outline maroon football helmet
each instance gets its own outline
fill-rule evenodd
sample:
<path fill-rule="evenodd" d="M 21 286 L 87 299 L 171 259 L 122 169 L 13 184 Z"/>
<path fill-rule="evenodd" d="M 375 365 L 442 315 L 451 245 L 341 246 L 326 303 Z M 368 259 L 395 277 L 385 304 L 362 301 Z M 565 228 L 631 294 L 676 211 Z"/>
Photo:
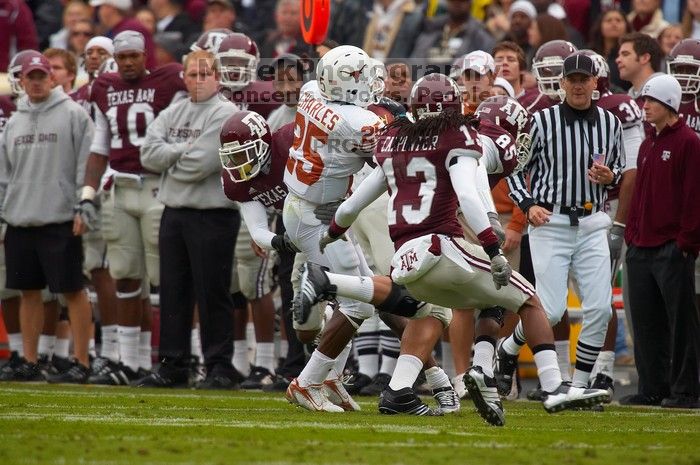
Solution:
<path fill-rule="evenodd" d="M 537 81 L 539 91 L 553 98 L 558 97 L 559 86 L 559 82 L 563 74 L 563 68 L 564 60 L 570 55 L 578 51 L 576 47 L 568 41 L 562 40 L 552 40 L 540 46 L 533 59 L 532 66 L 532 71 Z"/>
<path fill-rule="evenodd" d="M 671 51 L 667 60 L 667 72 L 675 77 L 681 85 L 682 93 L 696 95 L 700 92 L 700 39 L 687 38 L 678 43 Z"/>
<path fill-rule="evenodd" d="M 477 109 L 475 115 L 480 120 L 487 120 L 503 128 L 511 134 L 516 143 L 518 163 L 516 170 L 522 169 L 529 162 L 531 140 L 529 132 L 530 128 L 530 116 L 525 108 L 516 100 L 510 97 L 501 95 L 490 97 L 481 103 Z"/>
<path fill-rule="evenodd" d="M 601 55 L 594 51 L 589 49 L 583 49 L 579 52 L 590 57 L 592 60 L 596 69 L 597 81 L 597 96 L 595 91 L 592 99 L 598 99 L 602 95 L 609 92 L 609 83 L 610 69 L 608 63 Z"/>
<path fill-rule="evenodd" d="M 35 50 L 23 50 L 14 55 L 8 67 L 8 79 L 12 94 L 16 96 L 23 95 L 24 91 L 20 81 L 22 68 L 23 64 L 33 57 L 42 56 L 42 54 Z"/>
<path fill-rule="evenodd" d="M 231 181 L 236 183 L 248 181 L 258 175 L 261 171 L 267 173 L 270 167 L 272 138 L 271 131 L 265 119 L 256 112 L 248 111 L 238 111 L 225 121 L 220 132 L 220 146 L 219 153 L 221 162 L 224 169 L 228 174 Z"/>
<path fill-rule="evenodd" d="M 244 34 L 238 33 L 233 33 L 225 38 L 220 44 L 216 56 L 219 65 L 221 85 L 234 90 L 242 89 L 255 79 L 257 72 L 257 67 L 260 60 L 260 56 L 257 44 L 251 38 Z"/>
<path fill-rule="evenodd" d="M 197 41 L 191 44 L 190 49 L 192 51 L 204 50 L 216 54 L 222 41 L 228 36 L 234 33 L 230 29 L 224 28 L 217 28 L 204 32 L 198 37 Z"/>
<path fill-rule="evenodd" d="M 409 105 L 411 113 L 416 121 L 422 118 L 436 116 L 447 110 L 452 110 L 457 113 L 461 113 L 462 105 L 462 99 L 461 92 L 454 80 L 443 74 L 437 73 L 433 73 L 423 77 L 414 83 L 409 99 Z"/>

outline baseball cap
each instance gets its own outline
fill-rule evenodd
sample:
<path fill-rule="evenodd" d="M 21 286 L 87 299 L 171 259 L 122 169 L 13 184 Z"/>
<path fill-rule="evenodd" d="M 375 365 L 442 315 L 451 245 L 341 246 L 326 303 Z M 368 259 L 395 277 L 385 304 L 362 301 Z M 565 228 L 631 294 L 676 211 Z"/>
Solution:
<path fill-rule="evenodd" d="M 469 70 L 471 70 L 481 75 L 487 74 L 488 72 L 495 73 L 495 61 L 491 55 L 483 51 L 477 50 L 466 55 L 463 60 L 462 72 Z"/>
<path fill-rule="evenodd" d="M 103 49 L 109 53 L 109 55 L 114 55 L 114 47 L 112 39 L 104 36 L 95 36 L 89 40 L 85 47 L 86 51 L 94 47 L 99 47 Z"/>
<path fill-rule="evenodd" d="M 595 76 L 597 75 L 595 66 L 593 60 L 588 56 L 582 53 L 578 52 L 571 55 L 564 60 L 563 71 L 563 76 L 565 77 L 574 74 L 583 74 L 589 76 Z"/>
<path fill-rule="evenodd" d="M 49 62 L 47 58 L 43 55 L 34 55 L 27 60 L 23 62 L 21 71 L 23 76 L 25 76 L 34 70 L 38 70 L 42 71 L 47 74 L 51 74 L 51 67 Z"/>
<path fill-rule="evenodd" d="M 94 7 L 98 7 L 104 5 L 109 5 L 124 11 L 129 10 L 133 7 L 132 0 L 90 0 L 89 4 Z"/>
<path fill-rule="evenodd" d="M 519 12 L 524 14 L 532 20 L 536 19 L 537 11 L 534 5 L 530 1 L 526 0 L 516 0 L 511 6 L 508 12 L 509 19 L 512 19 L 512 17 L 515 12 Z"/>
<path fill-rule="evenodd" d="M 145 40 L 143 35 L 139 32 L 131 30 L 127 30 L 118 34 L 113 40 L 115 54 L 126 51 L 130 51 L 145 52 Z"/>

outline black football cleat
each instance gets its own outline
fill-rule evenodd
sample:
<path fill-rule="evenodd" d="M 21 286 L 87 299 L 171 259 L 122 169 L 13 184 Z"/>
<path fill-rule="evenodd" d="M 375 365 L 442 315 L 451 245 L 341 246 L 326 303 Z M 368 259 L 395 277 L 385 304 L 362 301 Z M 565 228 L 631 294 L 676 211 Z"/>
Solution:
<path fill-rule="evenodd" d="M 349 376 L 343 383 L 346 390 L 350 395 L 354 395 L 359 394 L 362 389 L 366 386 L 372 383 L 372 378 L 360 372 L 356 372 Z"/>
<path fill-rule="evenodd" d="M 497 349 L 496 366 L 494 373 L 497 384 L 498 393 L 503 397 L 510 396 L 513 385 L 513 381 L 518 367 L 518 355 L 510 355 L 504 351 L 501 343 Z"/>
<path fill-rule="evenodd" d="M 614 393 L 614 380 L 610 377 L 602 373 L 598 373 L 593 381 L 590 386 L 593 389 L 602 389 L 607 391 L 611 399 Z"/>
<path fill-rule="evenodd" d="M 464 382 L 469 392 L 471 398 L 480 416 L 491 425 L 496 426 L 504 426 L 505 422 L 505 413 L 502 405 L 497 387 L 496 379 L 483 373 L 482 367 L 478 366 L 472 366 L 464 376 Z"/>
<path fill-rule="evenodd" d="M 397 391 L 388 387 L 380 395 L 378 408 L 381 414 L 405 414 L 421 416 L 442 416 L 441 412 L 433 410 L 420 399 L 410 387 L 403 388 Z"/>
<path fill-rule="evenodd" d="M 325 272 L 329 268 L 310 262 L 306 262 L 299 268 L 300 274 L 299 292 L 294 297 L 292 304 L 292 309 L 295 321 L 299 324 L 304 324 L 308 319 L 314 305 L 319 302 L 330 299 L 335 297 L 336 288 L 330 282 Z"/>
<path fill-rule="evenodd" d="M 385 373 L 379 373 L 372 379 L 371 383 L 364 387 L 360 391 L 360 395 L 367 396 L 376 396 L 381 394 L 388 386 L 391 380 L 391 376 Z"/>
<path fill-rule="evenodd" d="M 62 372 L 50 375 L 47 376 L 47 382 L 54 384 L 60 383 L 77 384 L 86 384 L 90 375 L 90 368 L 84 366 L 76 361 L 71 367 L 71 368 Z"/>
<path fill-rule="evenodd" d="M 247 379 L 244 380 L 240 385 L 241 389 L 250 390 L 261 390 L 264 386 L 269 385 L 273 383 L 273 374 L 267 369 L 263 367 L 256 367 L 251 368 L 251 372 Z"/>
<path fill-rule="evenodd" d="M 124 365 L 121 363 L 117 363 L 110 360 L 99 372 L 95 373 L 88 378 L 88 384 L 109 385 L 131 385 L 129 384 L 139 378 L 137 372 Z"/>
<path fill-rule="evenodd" d="M 12 351 L 10 357 L 7 362 L 0 367 L 0 381 L 9 381 L 13 379 L 15 371 L 21 366 L 23 362 L 23 358 L 18 355 L 20 354 L 16 351 Z"/>

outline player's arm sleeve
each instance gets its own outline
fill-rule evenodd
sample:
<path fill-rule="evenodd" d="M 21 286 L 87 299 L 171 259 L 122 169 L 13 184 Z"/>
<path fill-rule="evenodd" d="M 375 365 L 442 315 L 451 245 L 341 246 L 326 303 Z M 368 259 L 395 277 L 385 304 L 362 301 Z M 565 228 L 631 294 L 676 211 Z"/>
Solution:
<path fill-rule="evenodd" d="M 269 250 L 273 248 L 271 242 L 276 235 L 269 230 L 267 213 L 263 205 L 257 201 L 239 202 L 240 212 L 254 242 L 261 247 Z"/>
<path fill-rule="evenodd" d="M 169 124 L 169 120 L 172 112 L 164 111 L 159 115 L 147 129 L 145 140 L 140 150 L 140 159 L 143 166 L 151 171 L 160 173 L 166 171 L 178 161 L 187 148 L 187 142 L 175 143 L 170 142 L 167 137 Z"/>
<path fill-rule="evenodd" d="M 488 212 L 496 212 L 496 208 L 493 199 L 487 173 L 486 167 L 484 163 L 479 163 L 477 167 L 476 178 L 476 187 L 484 209 Z"/>
<path fill-rule="evenodd" d="M 76 186 L 83 186 L 85 181 L 85 175 L 87 162 L 95 132 L 94 124 L 86 112 L 81 109 L 76 111 L 75 122 L 72 128 L 73 135 L 72 135 L 77 155 Z"/>
<path fill-rule="evenodd" d="M 622 170 L 623 173 L 637 168 L 637 161 L 639 149 L 644 138 L 643 124 L 640 121 L 639 123 L 623 129 L 622 136 L 623 143 L 625 154 L 625 160 L 624 167 Z"/>
<path fill-rule="evenodd" d="M 109 124 L 107 118 L 98 107 L 97 105 L 93 103 L 95 119 L 95 127 L 93 140 L 89 152 L 108 157 L 109 154 L 110 144 L 110 138 L 111 136 Z"/>
<path fill-rule="evenodd" d="M 523 169 L 511 174 L 507 179 L 509 190 L 509 195 L 522 211 L 526 213 L 528 209 L 537 202 L 532 198 L 528 189 L 525 174 L 530 166 L 533 164 L 537 154 L 542 150 L 542 140 L 540 136 L 539 126 L 536 119 L 533 119 L 533 123 L 530 130 L 531 144 L 528 164 Z"/>
<path fill-rule="evenodd" d="M 182 182 L 186 182 L 195 183 L 205 179 L 215 173 L 219 173 L 222 169 L 220 159 L 218 155 L 219 145 L 219 134 L 223 123 L 228 113 L 220 110 L 216 113 L 214 118 L 210 118 L 205 124 L 201 134 L 191 143 L 187 149 L 168 171 L 169 175 Z"/>
<path fill-rule="evenodd" d="M 358 187 L 349 198 L 342 203 L 337 210 L 333 221 L 330 226 L 339 235 L 350 227 L 361 211 L 373 202 L 387 190 L 386 178 L 384 172 L 380 167 L 376 167 Z"/>
<path fill-rule="evenodd" d="M 453 158 L 449 169 L 449 173 L 454 192 L 458 197 L 460 208 L 465 218 L 467 223 L 473 231 L 479 234 L 490 228 L 490 223 L 485 209 L 477 189 L 477 180 L 478 160 L 470 156 L 459 156 Z"/>

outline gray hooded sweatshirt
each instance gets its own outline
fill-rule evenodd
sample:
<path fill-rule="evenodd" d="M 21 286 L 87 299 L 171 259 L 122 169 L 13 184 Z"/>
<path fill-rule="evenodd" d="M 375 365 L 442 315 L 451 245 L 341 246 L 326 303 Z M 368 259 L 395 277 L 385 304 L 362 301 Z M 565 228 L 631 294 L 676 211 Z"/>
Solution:
<path fill-rule="evenodd" d="M 202 102 L 194 102 L 187 98 L 172 104 L 166 109 L 162 111 L 148 128 L 145 141 L 141 148 L 140 155 L 142 165 L 153 172 L 162 173 L 158 195 L 158 199 L 166 206 L 172 208 L 211 209 L 216 208 L 235 208 L 235 204 L 226 197 L 223 191 L 220 173 L 222 169 L 219 154 L 219 134 L 222 126 L 226 119 L 239 110 L 237 106 L 217 93 L 212 98 Z"/>
<path fill-rule="evenodd" d="M 33 227 L 72 221 L 79 187 L 83 185 L 86 163 L 94 132 L 93 124 L 87 112 L 59 87 L 53 89 L 47 100 L 38 104 L 31 104 L 26 96 L 19 101 L 17 110 L 8 122 L 0 143 L 0 196 L 1 216 L 7 223 L 16 227 Z"/>

